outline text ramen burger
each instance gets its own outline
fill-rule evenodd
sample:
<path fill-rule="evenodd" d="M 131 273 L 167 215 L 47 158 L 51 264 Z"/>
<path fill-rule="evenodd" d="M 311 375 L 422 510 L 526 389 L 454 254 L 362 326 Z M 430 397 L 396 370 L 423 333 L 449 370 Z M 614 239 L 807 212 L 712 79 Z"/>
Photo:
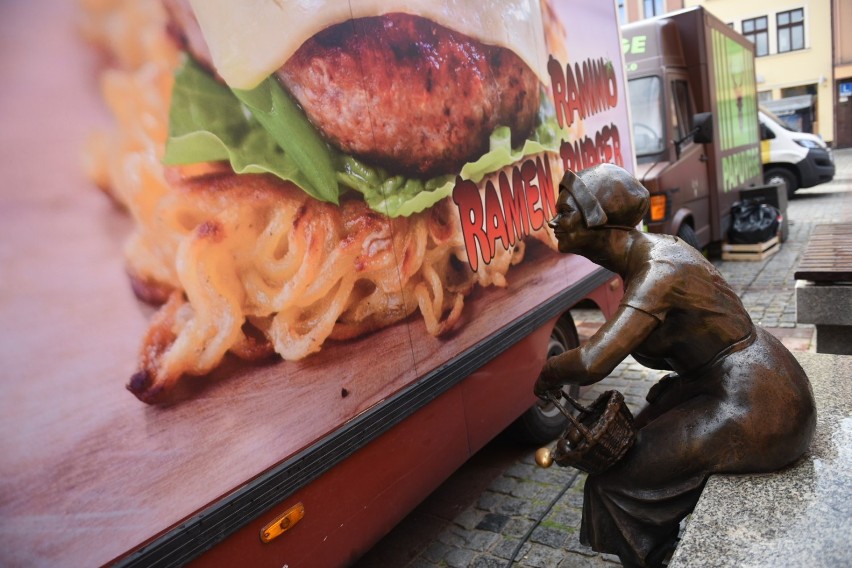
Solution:
<path fill-rule="evenodd" d="M 127 387 L 144 402 L 160 402 L 180 376 L 207 374 L 229 353 L 250 360 L 276 353 L 293 361 L 320 350 L 325 340 L 348 340 L 397 322 L 419 310 L 429 334 L 441 335 L 458 325 L 465 297 L 476 284 L 505 286 L 508 267 L 524 258 L 524 240 L 515 239 L 476 264 L 469 259 L 452 190 L 460 183 L 506 180 L 514 163 L 533 157 L 556 180 L 562 175 L 557 148 L 568 132 L 557 125 L 547 95 L 545 32 L 539 3 L 534 0 L 492 0 L 481 2 L 288 0 L 243 2 L 169 0 L 163 9 L 117 1 L 106 13 L 90 7 L 86 30 L 110 52 L 119 67 L 105 74 L 104 93 L 120 125 L 118 137 L 94 145 L 93 175 L 131 212 L 137 227 L 127 247 L 128 270 L 137 296 L 162 305 L 144 339 L 139 368 Z M 552 237 L 542 225 L 524 232 L 554 247 Z M 553 188 L 542 186 L 542 201 L 553 201 Z"/>

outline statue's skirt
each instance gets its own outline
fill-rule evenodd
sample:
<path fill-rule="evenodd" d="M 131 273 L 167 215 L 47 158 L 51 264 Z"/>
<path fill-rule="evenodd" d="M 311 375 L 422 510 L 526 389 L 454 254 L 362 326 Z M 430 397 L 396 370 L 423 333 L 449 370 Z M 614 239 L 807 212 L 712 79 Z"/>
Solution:
<path fill-rule="evenodd" d="M 753 473 L 777 470 L 797 460 L 807 449 L 813 436 L 816 416 L 812 392 L 806 375 L 791 353 L 776 338 L 758 327 L 755 333 L 733 349 L 728 349 L 702 368 L 687 375 L 668 374 L 648 394 L 649 404 L 636 418 L 638 432 L 635 444 L 620 462 L 607 471 L 589 476 L 586 482 L 580 540 L 595 550 L 617 554 L 626 566 L 658 566 L 678 535 L 679 521 L 692 511 L 710 474 L 715 473 Z"/>

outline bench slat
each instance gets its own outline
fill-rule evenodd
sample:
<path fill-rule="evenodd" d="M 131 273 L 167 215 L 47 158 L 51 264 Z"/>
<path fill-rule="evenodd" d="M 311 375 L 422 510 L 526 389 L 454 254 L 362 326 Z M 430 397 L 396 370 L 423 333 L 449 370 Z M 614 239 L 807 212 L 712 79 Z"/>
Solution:
<path fill-rule="evenodd" d="M 852 224 L 820 224 L 815 227 L 794 275 L 796 279 L 820 282 L 839 282 L 852 281 Z"/>

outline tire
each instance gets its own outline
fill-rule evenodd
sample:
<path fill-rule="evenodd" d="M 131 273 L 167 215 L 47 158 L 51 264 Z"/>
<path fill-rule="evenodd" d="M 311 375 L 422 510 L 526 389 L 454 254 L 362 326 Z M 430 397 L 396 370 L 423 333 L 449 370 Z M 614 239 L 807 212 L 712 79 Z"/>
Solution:
<path fill-rule="evenodd" d="M 769 184 L 779 185 L 782 183 L 786 184 L 787 190 L 787 195 L 788 199 L 792 199 L 795 192 L 799 187 L 798 181 L 793 173 L 783 168 L 771 168 L 764 173 L 764 183 Z"/>
<path fill-rule="evenodd" d="M 697 250 L 702 250 L 698 242 L 697 236 L 693 229 L 689 224 L 683 223 L 678 230 L 677 237 L 684 241 L 684 242 Z"/>
<path fill-rule="evenodd" d="M 509 427 L 509 432 L 514 438 L 523 443 L 538 446 L 546 444 L 561 435 L 565 428 L 567 420 L 553 404 L 540 401 L 531 407 Z M 548 345 L 548 358 L 579 346 L 579 338 L 570 314 L 566 313 L 559 320 L 553 330 Z M 570 385 L 569 393 L 575 400 L 579 395 L 579 385 Z"/>

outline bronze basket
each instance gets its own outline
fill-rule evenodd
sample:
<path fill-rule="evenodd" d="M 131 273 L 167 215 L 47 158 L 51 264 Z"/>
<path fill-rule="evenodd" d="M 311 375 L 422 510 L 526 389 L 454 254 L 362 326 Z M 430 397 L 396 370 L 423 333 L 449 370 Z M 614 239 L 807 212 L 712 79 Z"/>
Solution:
<path fill-rule="evenodd" d="M 580 412 L 576 417 L 563 406 L 555 396 L 549 397 L 555 405 L 571 422 L 558 441 L 552 457 L 555 462 L 562 466 L 571 466 L 591 474 L 603 472 L 611 467 L 625 455 L 635 442 L 636 432 L 632 414 L 627 406 L 621 393 L 615 390 L 603 392 L 589 407 L 584 407 L 565 393 L 563 397 Z"/>

